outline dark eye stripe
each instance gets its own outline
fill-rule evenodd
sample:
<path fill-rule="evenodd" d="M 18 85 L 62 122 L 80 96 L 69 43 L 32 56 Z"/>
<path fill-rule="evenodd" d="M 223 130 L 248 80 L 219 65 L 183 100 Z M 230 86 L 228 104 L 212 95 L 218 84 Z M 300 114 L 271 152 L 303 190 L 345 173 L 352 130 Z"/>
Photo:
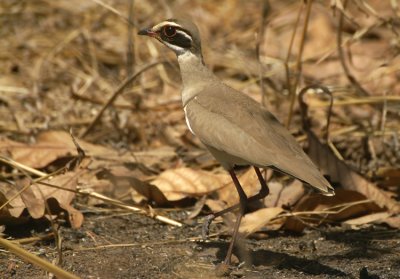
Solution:
<path fill-rule="evenodd" d="M 165 34 L 164 29 L 160 32 L 160 36 L 162 40 L 167 42 L 170 44 L 183 48 L 190 48 L 192 45 L 192 41 L 191 36 L 187 32 L 180 28 L 175 28 L 175 32 L 177 32 L 172 36 L 167 36 L 167 34 Z"/>

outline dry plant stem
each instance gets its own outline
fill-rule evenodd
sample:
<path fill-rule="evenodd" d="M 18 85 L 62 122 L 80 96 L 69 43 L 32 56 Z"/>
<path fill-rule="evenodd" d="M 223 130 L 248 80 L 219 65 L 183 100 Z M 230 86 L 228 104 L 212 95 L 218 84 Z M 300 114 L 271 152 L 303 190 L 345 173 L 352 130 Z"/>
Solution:
<path fill-rule="evenodd" d="M 312 0 L 308 0 L 307 3 L 306 11 L 306 15 L 304 21 L 304 25 L 300 44 L 299 49 L 299 51 L 296 62 L 296 69 L 295 78 L 294 82 L 292 86 L 290 86 L 291 90 L 290 95 L 291 93 L 291 97 L 288 117 L 286 125 L 287 128 L 289 128 L 293 115 L 294 104 L 296 99 L 296 89 L 298 85 L 300 79 L 302 68 L 302 58 L 305 42 L 305 38 L 307 33 L 308 25 L 310 18 L 311 9 L 312 5 Z"/>
<path fill-rule="evenodd" d="M 167 217 L 151 213 L 142 208 L 126 205 L 119 201 L 94 192 L 86 192 L 79 190 L 66 189 L 63 187 L 44 182 L 42 181 L 57 174 L 65 170 L 67 168 L 63 167 L 56 171 L 50 174 L 47 174 L 36 170 L 14 161 L 11 159 L 1 156 L 0 157 L 0 161 L 20 170 L 21 172 L 25 173 L 29 173 L 40 176 L 39 178 L 33 179 L 31 183 L 26 186 L 17 193 L 3 204 L 0 207 L 0 211 L 34 183 L 66 191 L 73 192 L 77 194 L 93 197 L 101 200 L 132 211 L 140 213 L 165 223 L 175 226 L 181 227 L 183 225 L 178 222 Z"/>
<path fill-rule="evenodd" d="M 163 60 L 159 61 L 157 61 L 147 64 L 130 76 L 125 79 L 112 95 L 110 99 L 107 101 L 88 127 L 80 136 L 80 137 L 84 137 L 89 134 L 94 127 L 99 121 L 105 111 L 116 99 L 123 91 L 125 88 L 127 86 L 133 81 L 141 74 L 151 68 L 160 64 L 166 63 L 169 61 Z"/>
<path fill-rule="evenodd" d="M 191 237 L 191 238 L 172 240 L 159 241 L 155 242 L 139 243 L 123 243 L 117 244 L 101 245 L 94 247 L 90 247 L 84 248 L 86 247 L 79 248 L 74 250 L 74 252 L 96 250 L 112 248 L 131 247 L 137 247 L 161 245 L 170 244 L 177 244 L 187 242 L 195 242 L 202 241 L 202 237 Z M 216 233 L 209 236 L 211 237 L 216 237 L 221 235 L 225 233 L 225 232 L 221 233 Z"/>
<path fill-rule="evenodd" d="M 295 24 L 291 37 L 284 66 L 285 66 L 286 82 L 289 93 L 289 96 L 291 96 L 295 94 L 295 93 L 291 84 L 290 75 L 289 62 L 291 55 L 294 42 L 295 35 L 296 35 L 300 20 L 300 19 L 304 5 L 302 1 L 300 8 L 299 8 Z"/>
<path fill-rule="evenodd" d="M 310 122 L 308 114 L 308 106 L 305 102 L 303 96 L 304 98 L 304 94 L 306 94 L 308 90 L 312 89 L 317 90 L 317 89 L 322 90 L 325 94 L 329 96 L 330 99 L 329 104 L 328 112 L 325 131 L 325 135 L 324 137 L 326 141 L 329 141 L 329 129 L 331 116 L 332 112 L 333 102 L 333 98 L 332 94 L 328 88 L 324 86 L 318 85 L 311 85 L 305 87 L 299 92 L 299 96 L 298 96 L 301 112 L 303 127 L 304 130 L 306 131 L 310 130 Z"/>
<path fill-rule="evenodd" d="M 258 59 L 259 65 L 259 76 L 261 92 L 261 102 L 263 106 L 266 106 L 266 93 L 263 75 L 263 69 L 260 57 L 261 55 L 261 44 L 264 40 L 265 34 L 265 30 L 267 23 L 267 18 L 270 11 L 270 5 L 268 0 L 264 0 L 263 2 L 262 17 L 259 29 L 259 34 L 256 47 L 256 55 Z"/>
<path fill-rule="evenodd" d="M 90 0 L 96 3 L 104 8 L 109 11 L 115 14 L 125 21 L 127 23 L 132 25 L 136 27 L 137 26 L 133 23 L 135 22 L 130 21 L 130 19 L 126 18 L 123 14 L 111 6 L 107 4 L 100 0 Z"/>
<path fill-rule="evenodd" d="M 19 245 L 26 244 L 34 243 L 40 241 L 46 240 L 50 240 L 50 239 L 54 238 L 54 233 L 52 232 L 44 235 L 31 237 L 23 238 L 21 239 L 11 240 L 12 243 L 19 244 Z"/>
<path fill-rule="evenodd" d="M 360 84 L 350 72 L 346 63 L 343 50 L 342 43 L 342 33 L 344 18 L 344 12 L 340 11 L 340 12 L 337 37 L 337 46 L 339 58 L 344 72 L 346 76 L 349 81 L 355 88 L 359 95 L 366 96 L 370 95 Z M 343 5 L 344 9 L 345 8 L 347 4 L 347 0 L 344 0 Z"/>
<path fill-rule="evenodd" d="M 22 258 L 28 262 L 32 264 L 48 271 L 48 272 L 53 274 L 59 278 L 72 279 L 78 279 L 80 278 L 48 262 L 29 252 L 15 244 L 1 237 L 0 238 L 0 245 L 4 247 L 13 253 Z"/>
<path fill-rule="evenodd" d="M 287 217 L 299 216 L 318 215 L 332 215 L 339 214 L 345 210 L 350 208 L 353 206 L 364 204 L 373 203 L 373 201 L 369 199 L 364 199 L 366 200 L 363 200 L 352 202 L 335 205 L 331 207 L 329 207 L 320 211 L 310 211 L 290 212 L 281 214 L 276 218 Z"/>
<path fill-rule="evenodd" d="M 400 103 L 400 96 L 396 96 L 393 95 L 389 96 L 375 96 L 361 97 L 356 99 L 354 98 L 349 99 L 345 100 L 335 100 L 333 106 L 345 106 L 349 105 L 370 104 L 391 103 Z M 325 107 L 330 105 L 329 103 L 325 102 L 321 101 L 323 102 L 319 102 L 312 104 L 312 107 Z"/>
<path fill-rule="evenodd" d="M 180 227 L 183 225 L 182 224 L 176 221 L 171 219 L 164 216 L 158 215 L 141 208 L 133 206 L 127 205 L 120 201 L 103 195 L 95 192 L 92 192 L 81 190 L 78 193 L 82 195 L 87 195 L 94 198 L 104 201 L 116 206 L 146 215 L 150 217 L 160 221 L 174 226 Z"/>
<path fill-rule="evenodd" d="M 135 60 L 134 53 L 134 41 L 133 30 L 133 26 L 132 24 L 128 24 L 128 29 L 127 36 L 128 34 L 127 45 L 127 75 L 130 76 L 134 71 Z M 128 18 L 129 22 L 133 22 L 134 6 L 134 0 L 130 0 L 129 3 L 128 11 L 129 13 Z"/>

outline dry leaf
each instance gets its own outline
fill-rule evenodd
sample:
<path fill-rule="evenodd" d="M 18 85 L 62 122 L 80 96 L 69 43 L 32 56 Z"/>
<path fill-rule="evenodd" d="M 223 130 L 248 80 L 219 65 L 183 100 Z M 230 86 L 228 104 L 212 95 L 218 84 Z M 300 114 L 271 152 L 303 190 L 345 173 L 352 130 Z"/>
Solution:
<path fill-rule="evenodd" d="M 42 181 L 46 183 L 64 188 L 65 190 L 55 188 L 41 184 L 35 184 L 28 186 L 31 182 L 27 179 L 18 180 L 15 186 L 7 184 L 0 184 L 1 200 L 2 204 L 6 201 L 16 196 L 2 211 L 0 216 L 7 216 L 19 218 L 26 208 L 31 217 L 35 219 L 50 215 L 46 211 L 45 201 L 47 202 L 52 215 L 58 214 L 63 209 L 68 212 L 68 216 L 72 227 L 76 228 L 80 227 L 83 221 L 83 216 L 80 212 L 73 208 L 70 204 L 76 193 L 67 190 L 75 190 L 77 185 L 77 180 L 82 172 L 83 171 L 75 172 L 71 172 L 57 176 L 50 180 Z M 15 195 L 26 186 L 29 187 L 19 195 Z"/>
<path fill-rule="evenodd" d="M 390 217 L 390 214 L 387 212 L 378 212 L 380 213 L 376 213 L 370 214 L 356 218 L 350 219 L 343 222 L 343 224 L 351 226 L 353 229 L 358 226 L 364 225 L 370 223 L 375 223 L 386 219 Z"/>
<path fill-rule="evenodd" d="M 294 180 L 288 185 L 284 186 L 279 182 L 269 182 L 268 185 L 270 191 L 269 195 L 265 199 L 263 204 L 267 207 L 273 207 L 292 206 L 304 195 L 305 191 L 303 183 L 298 180 Z"/>
<path fill-rule="evenodd" d="M 247 169 L 247 171 L 240 175 L 237 176 L 243 189 L 249 198 L 250 197 L 258 193 L 260 189 L 260 183 L 253 168 Z M 226 174 L 228 184 L 226 182 L 225 186 L 217 191 L 218 199 L 223 201 L 229 206 L 239 203 L 239 197 L 235 187 L 230 177 Z"/>
<path fill-rule="evenodd" d="M 138 194 L 148 200 L 156 202 L 159 206 L 167 203 L 167 199 L 161 191 L 155 186 L 151 184 L 132 176 L 132 171 L 124 167 L 120 166 L 116 166 L 109 169 L 102 171 L 101 177 L 110 181 L 112 186 L 108 189 L 107 196 L 114 197 L 120 200 L 121 197 L 128 196 L 127 192 L 131 192 L 129 194 L 130 196 L 135 195 L 132 191 L 132 188 Z M 140 200 L 137 196 L 135 200 Z"/>
<path fill-rule="evenodd" d="M 73 143 L 71 137 L 67 132 L 61 131 L 47 131 L 38 135 L 36 144 L 28 144 L 17 142 L 7 139 L 0 139 L 0 154 L 7 156 L 20 163 L 33 168 L 41 168 L 45 167 L 55 160 L 64 157 L 74 156 L 77 154 L 75 145 Z M 98 158 L 102 158 L 109 161 L 128 162 L 136 163 L 140 162 L 149 166 L 159 163 L 164 160 L 167 161 L 176 156 L 174 149 L 168 146 L 165 146 L 147 151 L 134 152 L 122 154 L 115 150 L 81 140 L 77 139 L 78 143 L 85 152 L 87 156 Z"/>
<path fill-rule="evenodd" d="M 195 170 L 188 168 L 179 168 L 165 171 L 159 175 L 156 179 L 150 183 L 154 185 L 162 192 L 169 201 L 176 201 L 188 197 L 196 197 L 201 196 L 216 190 L 227 184 L 230 179 L 229 176 L 221 174 L 216 174 L 201 170 Z"/>
<path fill-rule="evenodd" d="M 399 203 L 390 197 L 389 194 L 380 189 L 375 185 L 364 178 L 348 167 L 345 162 L 338 159 L 334 154 L 329 147 L 321 143 L 313 132 L 307 130 L 307 134 L 309 142 L 309 148 L 308 152 L 310 157 L 324 173 L 329 175 L 331 181 L 340 183 L 344 189 L 358 192 L 374 202 L 382 208 L 386 208 L 391 213 L 400 213 L 400 207 Z"/>
<path fill-rule="evenodd" d="M 315 223 L 319 223 L 323 221 L 341 221 L 353 217 L 367 214 L 373 212 L 378 212 L 382 210 L 372 202 L 360 203 L 355 204 L 356 202 L 365 201 L 365 197 L 358 192 L 340 189 L 336 189 L 336 193 L 334 197 L 324 196 L 320 194 L 311 194 L 303 197 L 295 207 L 293 213 L 309 212 L 301 216 L 291 217 L 288 218 L 284 227 L 290 230 L 301 232 L 305 227 L 305 222 L 310 224 Z M 331 211 L 338 212 L 335 214 L 323 213 L 328 209 Z M 299 220 L 304 217 L 308 219 L 303 221 Z M 309 217 L 313 218 L 311 221 Z"/>
<path fill-rule="evenodd" d="M 270 208 L 264 208 L 251 213 L 245 215 L 242 220 L 239 230 L 239 231 L 247 236 L 259 230 L 269 223 L 269 222 L 280 214 L 284 210 L 280 207 L 274 207 Z"/>

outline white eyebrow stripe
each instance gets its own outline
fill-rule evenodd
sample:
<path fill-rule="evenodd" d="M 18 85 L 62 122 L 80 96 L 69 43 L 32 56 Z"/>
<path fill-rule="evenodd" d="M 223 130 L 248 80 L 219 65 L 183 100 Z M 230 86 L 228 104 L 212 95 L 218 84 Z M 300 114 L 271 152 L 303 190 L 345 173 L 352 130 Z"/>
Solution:
<path fill-rule="evenodd" d="M 152 27 L 154 28 L 151 29 L 156 30 L 157 30 L 166 25 L 174 26 L 177 27 L 181 28 L 182 27 L 178 24 L 174 22 L 168 21 L 164 21 L 160 23 Z"/>
<path fill-rule="evenodd" d="M 182 35 L 191 41 L 193 41 L 191 36 L 185 32 L 181 30 L 176 30 L 176 33 L 178 33 Z"/>

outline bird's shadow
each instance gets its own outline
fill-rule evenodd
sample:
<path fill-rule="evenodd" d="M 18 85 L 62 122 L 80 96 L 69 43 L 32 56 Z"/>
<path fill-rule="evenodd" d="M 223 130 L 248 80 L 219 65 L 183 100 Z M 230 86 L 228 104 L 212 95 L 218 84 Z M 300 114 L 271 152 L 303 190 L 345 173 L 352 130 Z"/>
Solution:
<path fill-rule="evenodd" d="M 312 275 L 348 276 L 345 272 L 329 266 L 320 263 L 316 260 L 312 260 L 298 257 L 284 253 L 271 251 L 264 249 L 260 249 L 253 251 L 247 250 L 242 242 L 234 250 L 234 254 L 238 256 L 240 262 L 245 262 L 246 265 L 251 266 L 258 266 L 271 267 L 279 269 L 292 269 Z M 203 249 L 217 248 L 218 250 L 216 254 L 217 259 L 213 264 L 217 264 L 224 260 L 229 244 L 216 241 L 212 241 L 210 242 L 206 242 L 200 243 Z"/>

